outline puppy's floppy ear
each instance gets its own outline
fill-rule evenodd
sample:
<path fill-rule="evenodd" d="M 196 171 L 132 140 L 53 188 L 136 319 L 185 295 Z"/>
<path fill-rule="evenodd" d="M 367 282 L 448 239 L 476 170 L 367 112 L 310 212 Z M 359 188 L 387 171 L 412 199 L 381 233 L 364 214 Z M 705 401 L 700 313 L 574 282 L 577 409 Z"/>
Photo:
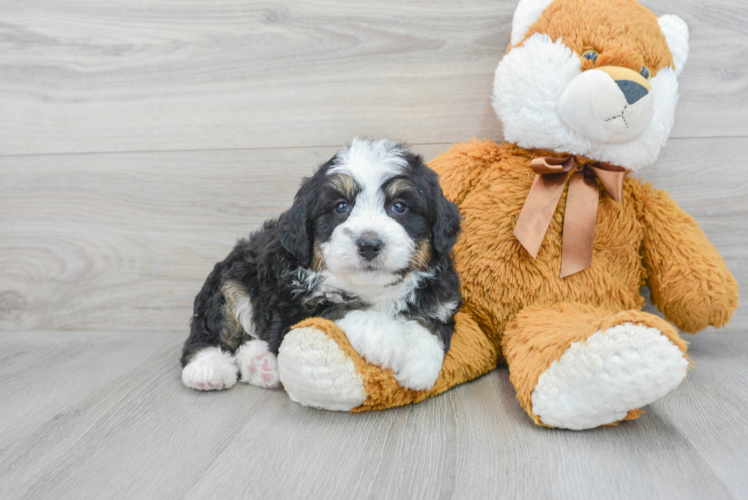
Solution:
<path fill-rule="evenodd" d="M 457 239 L 460 229 L 460 214 L 457 206 L 445 197 L 437 181 L 434 191 L 435 197 L 435 214 L 434 223 L 432 227 L 432 242 L 433 248 L 438 256 L 445 256 L 451 251 Z"/>
<path fill-rule="evenodd" d="M 305 178 L 301 187 L 294 198 L 293 206 L 281 215 L 279 221 L 280 242 L 284 249 L 291 253 L 301 265 L 308 267 L 311 261 L 312 244 L 309 223 L 309 218 L 308 207 L 311 178 Z"/>

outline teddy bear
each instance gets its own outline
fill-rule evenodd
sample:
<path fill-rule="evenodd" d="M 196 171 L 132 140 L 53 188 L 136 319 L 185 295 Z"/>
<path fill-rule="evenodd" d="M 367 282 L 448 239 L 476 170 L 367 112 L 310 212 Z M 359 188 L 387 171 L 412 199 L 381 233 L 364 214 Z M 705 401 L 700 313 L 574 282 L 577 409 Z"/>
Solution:
<path fill-rule="evenodd" d="M 333 410 L 368 411 L 419 402 L 506 364 L 520 405 L 538 426 L 583 430 L 638 418 L 642 408 L 667 394 L 683 381 L 690 364 L 686 343 L 675 328 L 690 333 L 727 324 L 738 304 L 738 288 L 724 261 L 693 220 L 664 192 L 634 177 L 636 171 L 655 162 L 673 126 L 680 74 L 688 57 L 688 27 L 674 15 L 657 16 L 634 0 L 520 0 L 513 18 L 510 44 L 495 73 L 493 105 L 503 126 L 505 143 L 487 140 L 458 144 L 429 163 L 439 175 L 443 191 L 460 209 L 463 231 L 454 249 L 455 264 L 461 279 L 464 305 L 455 317 L 455 333 L 437 382 L 430 390 L 414 391 L 400 387 L 391 372 L 369 363 L 354 351 L 343 332 L 330 322 L 316 317 L 296 325 L 283 340 L 278 357 L 280 380 L 291 399 L 304 405 Z M 642 311 L 645 301 L 639 290 L 647 284 L 653 302 L 665 318 Z"/>

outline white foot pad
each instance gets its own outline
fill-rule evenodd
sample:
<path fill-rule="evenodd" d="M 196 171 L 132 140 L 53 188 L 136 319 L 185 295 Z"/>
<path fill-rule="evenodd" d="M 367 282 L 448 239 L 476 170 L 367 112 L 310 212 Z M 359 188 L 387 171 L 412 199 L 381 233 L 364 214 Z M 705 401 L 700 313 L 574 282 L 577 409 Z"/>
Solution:
<path fill-rule="evenodd" d="M 361 376 L 357 373 L 353 361 L 346 358 L 345 354 L 333 340 L 329 339 L 325 333 L 312 327 L 293 329 L 285 336 L 279 350 L 278 365 L 281 381 L 291 400 L 303 405 L 330 410 L 347 411 L 364 403 L 367 397 Z"/>
<path fill-rule="evenodd" d="M 592 428 L 619 421 L 625 417 L 630 410 L 639 408 L 653 402 L 673 390 L 685 378 L 688 362 L 682 351 L 657 329 L 630 323 L 625 323 L 594 334 L 585 341 L 572 343 L 568 350 L 541 375 L 532 394 L 532 410 L 544 424 L 556 427 L 578 430 Z"/>
<path fill-rule="evenodd" d="M 185 367 L 182 372 L 182 380 L 185 386 L 199 390 L 216 390 L 227 389 L 233 386 L 237 380 L 237 367 L 231 354 L 227 352 L 222 352 L 218 346 L 204 349 L 197 353 Z"/>
<path fill-rule="evenodd" d="M 241 381 L 247 383 L 258 386 L 268 388 L 276 388 L 280 387 L 280 381 L 276 356 L 269 351 L 267 342 L 259 340 L 251 340 L 243 344 L 236 353 L 236 362 L 239 368 L 241 375 Z"/>

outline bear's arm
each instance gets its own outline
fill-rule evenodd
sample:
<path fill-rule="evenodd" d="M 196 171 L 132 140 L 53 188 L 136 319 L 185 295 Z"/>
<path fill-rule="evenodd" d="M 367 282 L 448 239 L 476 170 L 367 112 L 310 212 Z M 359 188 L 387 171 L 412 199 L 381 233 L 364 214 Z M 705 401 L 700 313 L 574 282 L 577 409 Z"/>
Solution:
<path fill-rule="evenodd" d="M 647 185 L 643 187 L 643 213 L 644 241 L 643 256 L 648 272 L 648 280 L 652 301 L 667 318 L 684 332 L 695 333 L 709 326 L 722 327 L 729 321 L 738 303 L 738 284 L 727 268 L 725 262 L 692 217 L 683 211 L 666 192 L 654 189 Z"/>
<path fill-rule="evenodd" d="M 447 198 L 459 206 L 465 197 L 483 176 L 484 172 L 499 159 L 503 147 L 489 140 L 480 141 L 474 140 L 470 142 L 457 144 L 429 162 L 428 166 L 437 172 L 443 192 Z"/>

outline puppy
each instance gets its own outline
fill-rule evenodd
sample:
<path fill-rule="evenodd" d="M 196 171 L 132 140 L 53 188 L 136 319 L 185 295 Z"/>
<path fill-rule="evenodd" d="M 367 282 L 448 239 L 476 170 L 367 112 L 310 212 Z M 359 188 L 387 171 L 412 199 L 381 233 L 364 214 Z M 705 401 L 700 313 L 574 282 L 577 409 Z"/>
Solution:
<path fill-rule="evenodd" d="M 454 325 L 453 316 L 461 304 L 459 279 L 449 255 L 458 235 L 460 222 L 458 208 L 444 197 L 436 174 L 404 146 L 387 140 L 355 140 L 318 169 L 313 176 L 304 180 L 291 208 L 277 219 L 267 221 L 260 230 L 239 241 L 227 258 L 215 266 L 195 300 L 190 333 L 181 356 L 183 384 L 202 391 L 229 388 L 238 380 L 263 387 L 279 387 L 276 356 L 283 337 L 294 324 L 308 317 L 322 317 L 334 321 L 345 332 L 355 350 L 369 362 L 392 370 L 401 386 L 416 390 L 430 389 L 438 377 L 444 357 L 449 348 Z"/>

